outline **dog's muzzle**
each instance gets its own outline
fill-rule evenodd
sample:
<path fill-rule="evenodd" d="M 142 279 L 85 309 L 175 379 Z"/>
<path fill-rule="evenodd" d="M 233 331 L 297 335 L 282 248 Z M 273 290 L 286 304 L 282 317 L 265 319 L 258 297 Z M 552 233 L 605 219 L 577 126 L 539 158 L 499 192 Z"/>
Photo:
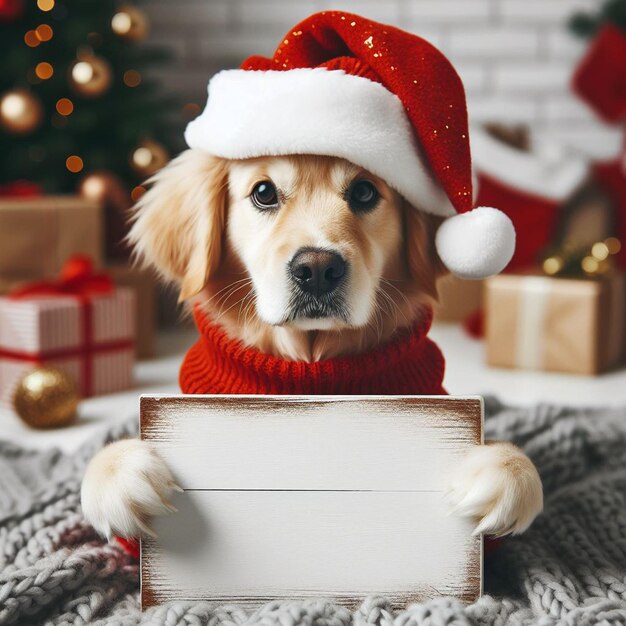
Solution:
<path fill-rule="evenodd" d="M 346 282 L 348 270 L 348 265 L 341 255 L 334 251 L 311 247 L 306 247 L 298 250 L 288 265 L 289 278 L 293 286 L 290 305 L 290 319 L 307 318 L 339 317 L 343 319 L 347 317 L 342 287 Z"/>

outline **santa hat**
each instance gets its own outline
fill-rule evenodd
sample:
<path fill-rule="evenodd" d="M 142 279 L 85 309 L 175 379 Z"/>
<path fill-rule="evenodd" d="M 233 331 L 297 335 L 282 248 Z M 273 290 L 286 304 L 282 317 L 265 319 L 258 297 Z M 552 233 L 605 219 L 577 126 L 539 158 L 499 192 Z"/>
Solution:
<path fill-rule="evenodd" d="M 184 135 L 188 144 L 224 158 L 239 159 L 271 155 L 316 154 L 345 158 L 379 176 L 420 210 L 446 218 L 435 235 L 438 255 L 452 272 L 463 278 L 480 278 L 500 272 L 511 259 L 515 245 L 515 231 L 509 218 L 497 209 L 486 207 L 473 208 L 472 172 L 465 95 L 461 80 L 447 58 L 426 40 L 390 26 L 382 25 L 356 15 L 337 11 L 327 11 L 311 16 L 289 31 L 272 57 L 249 57 L 238 70 L 221 71 L 209 82 L 209 98 L 204 112 L 189 124 Z"/>

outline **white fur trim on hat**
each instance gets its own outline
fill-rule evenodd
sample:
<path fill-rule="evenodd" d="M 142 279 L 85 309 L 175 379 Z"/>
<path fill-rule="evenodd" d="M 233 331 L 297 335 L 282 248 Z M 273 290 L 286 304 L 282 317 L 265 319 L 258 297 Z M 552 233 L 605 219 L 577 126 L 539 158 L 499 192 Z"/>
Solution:
<path fill-rule="evenodd" d="M 436 248 L 441 259 L 450 271 L 461 278 L 472 279 L 484 278 L 498 273 L 504 269 L 511 259 L 515 250 L 515 230 L 512 222 L 506 215 L 497 209 L 489 207 L 478 207 L 473 210 L 447 219 L 440 226 L 436 235 Z"/>
<path fill-rule="evenodd" d="M 215 75 L 209 83 L 209 98 L 203 113 L 186 127 L 185 138 L 190 148 L 198 148 L 224 158 L 239 159 L 271 155 L 312 154 L 340 157 L 357 164 L 383 179 L 414 205 L 429 213 L 442 216 L 454 215 L 455 211 L 444 191 L 433 177 L 421 153 L 412 127 L 400 99 L 380 84 L 366 78 L 347 74 L 343 71 L 316 68 L 276 71 L 225 70 Z"/>

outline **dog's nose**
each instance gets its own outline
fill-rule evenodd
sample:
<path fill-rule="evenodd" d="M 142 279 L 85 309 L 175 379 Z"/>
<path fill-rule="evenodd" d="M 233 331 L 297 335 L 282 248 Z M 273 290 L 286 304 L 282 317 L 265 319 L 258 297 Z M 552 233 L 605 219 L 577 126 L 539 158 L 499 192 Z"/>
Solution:
<path fill-rule="evenodd" d="M 302 291 L 318 297 L 332 292 L 340 283 L 346 272 L 346 264 L 343 258 L 336 252 L 313 248 L 303 248 L 296 253 L 290 264 L 290 272 L 293 279 Z"/>

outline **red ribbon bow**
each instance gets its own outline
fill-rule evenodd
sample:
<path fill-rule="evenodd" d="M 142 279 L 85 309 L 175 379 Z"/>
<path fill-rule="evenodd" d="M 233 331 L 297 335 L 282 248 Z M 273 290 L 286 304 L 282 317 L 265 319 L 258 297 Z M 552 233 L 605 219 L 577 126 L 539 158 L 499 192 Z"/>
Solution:
<path fill-rule="evenodd" d="M 17 299 L 36 296 L 52 296 L 65 295 L 89 298 L 94 296 L 111 294 L 114 290 L 114 284 L 110 276 L 103 272 L 95 272 L 91 259 L 83 255 L 74 255 L 66 262 L 61 270 L 57 279 L 52 279 L 32 282 L 17 288 L 8 295 L 12 298 Z"/>
<path fill-rule="evenodd" d="M 94 353 L 112 352 L 133 346 L 132 340 L 115 341 L 94 345 L 93 336 L 93 313 L 91 300 L 94 296 L 109 295 L 114 292 L 115 286 L 110 276 L 103 272 L 96 272 L 89 257 L 82 255 L 75 255 L 66 262 L 61 271 L 58 278 L 32 282 L 17 288 L 9 294 L 9 298 L 18 299 L 67 296 L 77 300 L 81 308 L 81 344 L 79 348 L 70 348 L 35 354 L 16 352 L 0 349 L 0 357 L 28 361 L 39 365 L 45 360 L 58 360 L 77 356 L 82 360 L 81 383 L 82 396 L 91 396 L 93 389 L 93 359 Z"/>

